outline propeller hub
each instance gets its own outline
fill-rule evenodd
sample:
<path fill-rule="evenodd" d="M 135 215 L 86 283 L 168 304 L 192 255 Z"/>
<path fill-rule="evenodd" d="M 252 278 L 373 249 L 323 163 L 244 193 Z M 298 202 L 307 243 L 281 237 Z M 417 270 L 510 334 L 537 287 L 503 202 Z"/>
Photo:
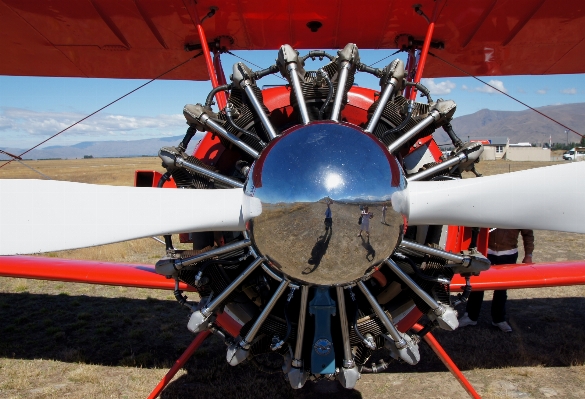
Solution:
<path fill-rule="evenodd" d="M 271 142 L 251 168 L 245 187 L 246 194 L 258 198 L 262 203 L 262 214 L 250 222 L 250 235 L 257 250 L 267 259 L 270 266 L 294 280 L 315 285 L 343 285 L 358 280 L 391 255 L 400 240 L 403 229 L 403 217 L 397 210 L 403 206 L 397 203 L 404 197 L 406 181 L 398 162 L 374 136 L 353 125 L 333 122 L 314 122 L 293 127 Z M 357 223 L 362 214 L 362 225 Z"/>

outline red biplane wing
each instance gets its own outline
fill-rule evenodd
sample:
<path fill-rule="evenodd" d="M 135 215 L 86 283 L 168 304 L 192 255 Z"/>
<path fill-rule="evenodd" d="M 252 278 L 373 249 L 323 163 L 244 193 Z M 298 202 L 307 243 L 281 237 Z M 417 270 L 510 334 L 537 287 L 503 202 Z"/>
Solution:
<path fill-rule="evenodd" d="M 209 42 L 218 39 L 231 49 L 275 49 L 286 42 L 299 49 L 323 49 L 340 48 L 348 42 L 355 42 L 360 49 L 397 49 L 396 38 L 401 35 L 410 35 L 416 40 L 423 40 L 428 23 L 413 11 L 413 2 L 373 0 L 363 4 L 340 0 L 321 2 L 302 0 L 293 2 L 254 0 L 187 0 L 52 0 L 40 2 L 31 0 L 0 0 L 0 44 L 4 61 L 0 64 L 0 75 L 55 76 L 117 78 L 152 78 L 189 58 L 183 46 L 199 43 L 193 15 L 205 16 L 213 5 L 219 7 L 217 14 L 203 22 Z M 585 7 L 582 0 L 566 0 L 561 4 L 554 0 L 443 0 L 438 2 L 434 42 L 443 44 L 443 49 L 430 49 L 448 61 L 475 75 L 564 74 L 585 72 Z M 166 75 L 165 79 L 208 80 L 202 57 Z M 461 72 L 431 56 L 425 68 L 425 77 L 460 76 Z M 428 17 L 432 18 L 436 2 L 432 0 L 417 0 Z"/>
<path fill-rule="evenodd" d="M 471 283 L 474 291 L 549 287 L 575 285 L 581 285 L 585 284 L 585 261 L 568 261 L 562 262 L 530 264 L 498 265 L 491 266 L 489 270 L 482 272 L 479 276 L 471 277 Z M 451 289 L 455 291 L 461 291 L 466 281 L 460 276 L 456 274 L 451 281 Z"/>
<path fill-rule="evenodd" d="M 0 261 L 0 275 L 7 277 L 35 279 L 121 286 L 157 289 L 174 289 L 175 280 L 170 280 L 156 273 L 152 265 L 129 264 L 94 261 L 63 259 L 32 256 L 1 256 Z M 182 282 L 179 289 L 189 291 L 195 291 Z"/>
<path fill-rule="evenodd" d="M 165 278 L 155 272 L 153 265 L 144 265 L 50 258 L 33 256 L 1 256 L 0 261 L 0 275 L 7 277 L 23 278 L 110 285 L 158 289 L 174 289 L 174 280 Z M 577 285 L 585 285 L 585 261 L 580 261 L 550 263 L 505 265 L 492 266 L 489 270 L 471 278 L 471 283 L 474 291 L 485 290 L 532 288 Z M 451 287 L 452 291 L 461 291 L 466 282 L 461 276 L 457 275 L 452 278 Z M 187 291 L 195 291 L 191 286 L 181 283 L 179 289 Z"/>

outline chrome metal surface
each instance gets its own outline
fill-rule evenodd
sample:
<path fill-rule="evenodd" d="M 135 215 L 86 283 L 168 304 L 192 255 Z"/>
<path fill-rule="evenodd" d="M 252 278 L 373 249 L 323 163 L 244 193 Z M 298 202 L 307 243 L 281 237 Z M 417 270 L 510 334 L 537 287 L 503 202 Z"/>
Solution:
<path fill-rule="evenodd" d="M 262 263 L 261 267 L 267 274 L 275 280 L 279 282 L 283 280 L 284 279 L 277 274 L 269 267 L 264 263 Z"/>
<path fill-rule="evenodd" d="M 432 175 L 437 172 L 458 164 L 466 160 L 468 155 L 461 153 L 454 157 L 441 163 L 423 171 L 417 173 L 407 178 L 408 181 L 417 181 L 425 179 L 427 177 Z"/>
<path fill-rule="evenodd" d="M 349 331 L 346 306 L 345 307 L 345 302 L 344 289 L 340 286 L 336 287 L 338 310 L 339 308 L 339 316 L 340 320 L 344 354 L 343 367 L 346 368 L 350 368 L 354 367 L 353 355 L 351 350 L 351 346 L 349 338 Z"/>
<path fill-rule="evenodd" d="M 256 159 L 259 155 L 259 153 L 251 147 L 236 136 L 225 130 L 222 126 L 218 124 L 208 117 L 205 119 L 202 117 L 201 119 L 203 123 L 207 125 L 214 132 L 228 140 L 235 145 L 252 157 Z"/>
<path fill-rule="evenodd" d="M 205 252 L 194 256 L 182 259 L 174 259 L 175 267 L 179 270 L 186 266 L 217 256 L 250 246 L 251 242 L 248 238 L 243 240 L 239 241 L 222 246 Z"/>
<path fill-rule="evenodd" d="M 343 98 L 345 90 L 345 87 L 351 66 L 350 62 L 344 61 L 341 65 L 340 69 L 339 78 L 334 100 L 333 107 L 331 114 L 330 119 L 334 121 L 339 121 L 342 103 Z"/>
<path fill-rule="evenodd" d="M 211 178 L 217 181 L 235 188 L 241 188 L 245 185 L 239 181 L 230 178 L 218 173 L 212 171 L 191 163 L 177 156 L 176 161 L 176 165 L 181 166 L 192 171 L 196 172 Z"/>
<path fill-rule="evenodd" d="M 396 140 L 388 146 L 388 151 L 392 153 L 401 147 L 405 143 L 413 137 L 440 117 L 439 111 L 433 110 L 430 115 L 429 115 L 418 124 L 408 131 L 406 132 Z"/>
<path fill-rule="evenodd" d="M 406 346 L 406 343 L 400 333 L 393 324 L 391 320 L 378 303 L 376 298 L 373 296 L 365 285 L 363 281 L 358 281 L 357 285 L 365 296 L 368 301 L 376 314 L 390 335 L 393 340 L 397 343 L 397 346 L 402 347 Z"/>
<path fill-rule="evenodd" d="M 403 239 L 400 244 L 402 247 L 414 250 L 430 255 L 436 256 L 452 261 L 456 263 L 462 263 L 469 262 L 470 258 L 469 256 L 463 256 L 452 253 L 424 245 L 408 240 Z"/>
<path fill-rule="evenodd" d="M 240 342 L 240 346 L 245 349 L 249 349 L 250 345 L 274 306 L 287 287 L 289 282 L 285 280 L 282 280 L 275 292 L 258 317 L 246 335 L 246 337 Z"/>
<path fill-rule="evenodd" d="M 309 290 L 309 286 L 303 285 L 301 288 L 301 301 L 299 311 L 299 317 L 297 325 L 297 339 L 295 347 L 293 363 L 292 362 L 293 367 L 297 367 L 298 368 L 302 367 L 302 356 L 303 340 L 307 310 L 307 306 Z"/>
<path fill-rule="evenodd" d="M 256 112 L 268 134 L 269 138 L 272 140 L 278 136 L 271 122 L 268 117 L 265 113 L 260 103 L 254 94 L 251 86 L 247 84 L 243 84 L 243 87 L 253 107 Z"/>
<path fill-rule="evenodd" d="M 250 223 L 251 238 L 259 254 L 265 257 L 270 267 L 296 281 L 320 285 L 341 285 L 358 280 L 372 267 L 390 256 L 401 238 L 404 217 L 392 208 L 393 200 L 398 207 L 398 200 L 403 200 L 406 181 L 396 160 L 375 137 L 350 124 L 326 122 L 313 122 L 309 125 L 292 128 L 270 143 L 252 167 L 245 188 L 246 193 L 262 201 L 262 214 Z M 368 207 L 368 214 L 362 218 L 362 226 L 358 225 L 360 206 Z M 380 223 L 382 206 L 386 206 L 386 223 Z M 328 207 L 331 212 L 331 220 L 325 220 Z"/>
<path fill-rule="evenodd" d="M 307 124 L 310 123 L 310 120 L 304 97 L 302 91 L 299 78 L 296 71 L 297 67 L 295 63 L 290 63 L 287 67 L 294 92 L 303 124 Z"/>
<path fill-rule="evenodd" d="M 387 103 L 391 96 L 394 91 L 396 84 L 396 79 L 392 78 L 386 86 L 383 91 L 381 96 L 377 107 L 369 121 L 367 126 L 365 130 L 366 132 L 373 133 L 376 126 L 380 118 Z"/>
<path fill-rule="evenodd" d="M 405 273 L 400 268 L 393 260 L 387 259 L 385 262 L 390 269 L 410 288 L 414 291 L 414 293 L 420 297 L 429 307 L 435 311 L 441 309 L 441 305 L 440 305 L 426 292 L 417 284 Z M 445 311 L 443 308 L 441 314 Z"/>
<path fill-rule="evenodd" d="M 203 309 L 201 311 L 202 314 L 207 317 L 211 315 L 234 290 L 265 260 L 261 256 L 253 262 L 235 279 L 229 284 L 229 286 L 220 293 Z"/>

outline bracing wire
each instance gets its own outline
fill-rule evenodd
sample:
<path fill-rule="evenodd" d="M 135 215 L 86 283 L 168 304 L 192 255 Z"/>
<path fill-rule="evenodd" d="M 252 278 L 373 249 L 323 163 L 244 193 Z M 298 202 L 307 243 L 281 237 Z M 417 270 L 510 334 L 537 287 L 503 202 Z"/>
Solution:
<path fill-rule="evenodd" d="M 437 55 L 429 51 L 428 54 L 436 58 L 450 66 L 467 75 L 473 78 L 495 90 L 502 94 L 519 103 L 555 123 L 561 126 L 567 130 L 572 132 L 584 138 L 584 135 L 567 126 L 532 107 L 510 95 L 494 86 L 477 77 L 457 66 L 451 63 Z"/>
<path fill-rule="evenodd" d="M 241 60 L 262 70 L 265 69 L 260 66 L 239 56 L 229 51 L 226 51 L 226 53 Z M 283 80 L 288 82 L 285 78 L 280 75 L 275 75 L 278 77 Z"/>
<path fill-rule="evenodd" d="M 135 92 L 172 71 L 182 66 L 192 60 L 202 55 L 203 53 L 202 51 L 197 54 L 191 57 L 184 61 L 143 84 L 121 96 L 104 106 L 90 114 L 81 119 L 77 121 L 46 139 L 34 146 L 30 148 L 18 156 L 19 158 L 43 144 L 54 138 L 64 132 L 68 130 L 82 122 L 94 115 L 107 108 L 120 100 Z M 17 158 L 15 157 L 9 160 L 0 166 L 1 168 L 14 161 Z"/>
<path fill-rule="evenodd" d="M 403 51 L 404 50 L 399 49 L 393 53 L 377 61 L 369 65 L 369 67 L 373 67 L 372 66 L 377 64 L 382 61 L 395 55 Z"/>

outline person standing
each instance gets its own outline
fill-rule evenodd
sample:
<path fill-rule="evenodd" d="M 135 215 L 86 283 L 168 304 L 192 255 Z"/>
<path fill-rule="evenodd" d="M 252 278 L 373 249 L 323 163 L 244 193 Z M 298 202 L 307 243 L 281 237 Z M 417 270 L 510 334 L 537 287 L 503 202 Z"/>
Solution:
<path fill-rule="evenodd" d="M 527 264 L 532 263 L 532 255 L 534 248 L 534 236 L 532 230 L 524 229 L 495 229 L 489 233 L 488 250 L 488 259 L 492 265 L 511 264 L 516 264 L 518 257 L 518 240 L 520 234 L 522 238 L 525 255 L 522 262 Z M 512 332 L 512 328 L 505 319 L 506 315 L 505 309 L 507 298 L 507 290 L 495 290 L 493 296 L 491 308 L 492 324 L 504 332 Z M 472 291 L 469 297 L 466 308 L 466 312 L 459 320 L 459 327 L 472 326 L 477 324 L 484 296 L 484 291 Z"/>
<path fill-rule="evenodd" d="M 360 231 L 358 235 L 358 237 L 362 237 L 362 232 L 365 231 L 366 233 L 366 237 L 370 238 L 369 237 L 369 222 L 372 217 L 373 219 L 373 213 L 370 213 L 369 210 L 368 206 L 364 206 L 362 211 L 361 212 L 361 220 Z"/>
<path fill-rule="evenodd" d="M 328 201 L 327 202 L 327 208 L 325 212 L 325 220 L 324 218 L 325 230 L 328 231 L 331 227 L 332 229 L 332 212 L 330 208 L 330 206 L 332 202 Z"/>
<path fill-rule="evenodd" d="M 382 211 L 381 222 L 383 224 L 387 224 L 386 221 L 386 216 L 387 206 L 385 203 L 382 207 Z"/>

